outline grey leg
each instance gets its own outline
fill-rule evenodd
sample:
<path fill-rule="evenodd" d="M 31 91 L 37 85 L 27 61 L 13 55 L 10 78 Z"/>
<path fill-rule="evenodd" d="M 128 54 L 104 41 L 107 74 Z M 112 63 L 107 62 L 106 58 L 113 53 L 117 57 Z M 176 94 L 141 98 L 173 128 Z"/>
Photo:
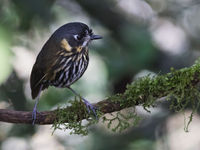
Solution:
<path fill-rule="evenodd" d="M 93 105 L 88 102 L 90 101 L 88 101 L 84 98 L 80 96 L 77 92 L 70 87 L 67 88 L 70 89 L 76 96 L 81 97 L 81 98 L 85 104 L 88 111 L 90 114 L 90 110 L 92 110 L 92 111 L 96 118 L 97 118 L 96 112 L 95 109 L 96 109 Z"/>
<path fill-rule="evenodd" d="M 36 100 L 32 113 L 32 121 L 33 119 L 32 125 L 34 125 L 37 117 L 37 105 L 39 101 L 40 95 L 40 94 L 42 90 L 43 85 L 41 85 L 39 93 L 36 99 Z"/>

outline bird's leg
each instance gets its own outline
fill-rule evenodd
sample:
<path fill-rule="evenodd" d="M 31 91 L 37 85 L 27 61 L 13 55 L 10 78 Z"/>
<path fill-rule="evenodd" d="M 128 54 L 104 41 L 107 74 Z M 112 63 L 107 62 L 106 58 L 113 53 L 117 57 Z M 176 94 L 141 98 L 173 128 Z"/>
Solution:
<path fill-rule="evenodd" d="M 81 98 L 86 106 L 87 109 L 90 114 L 90 111 L 91 109 L 97 120 L 97 115 L 95 110 L 98 109 L 96 107 L 89 103 L 91 102 L 88 101 L 77 93 L 77 92 L 70 87 L 67 88 L 70 89 L 73 93 Z"/>
<path fill-rule="evenodd" d="M 37 106 L 39 99 L 40 98 L 37 98 L 32 112 L 32 121 L 33 119 L 32 125 L 36 124 L 35 123 L 37 112 Z"/>
<path fill-rule="evenodd" d="M 40 94 L 42 90 L 43 85 L 41 85 L 39 93 L 37 97 L 36 96 L 36 100 L 32 113 L 32 122 L 33 120 L 32 125 L 34 125 L 36 120 L 37 114 L 38 113 L 37 110 L 37 105 L 39 101 Z"/>

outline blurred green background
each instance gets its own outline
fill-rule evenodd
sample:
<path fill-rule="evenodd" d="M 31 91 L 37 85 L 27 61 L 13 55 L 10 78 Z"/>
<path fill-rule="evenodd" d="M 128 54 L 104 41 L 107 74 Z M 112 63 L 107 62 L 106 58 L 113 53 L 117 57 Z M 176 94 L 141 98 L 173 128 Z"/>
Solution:
<path fill-rule="evenodd" d="M 171 67 L 178 69 L 192 65 L 196 59 L 200 56 L 200 46 L 199 42 L 200 38 L 200 0 L 100 0 L 34 0 L 0 0 L 0 109 L 11 109 L 27 111 L 32 111 L 34 103 L 31 98 L 30 93 L 29 78 L 32 67 L 36 57 L 45 42 L 48 38 L 57 28 L 66 23 L 74 21 L 84 22 L 90 26 L 95 33 L 104 36 L 103 40 L 93 42 L 90 46 L 90 63 L 88 69 L 81 79 L 72 86 L 91 102 L 96 102 L 103 99 L 112 94 L 123 92 L 127 84 L 132 82 L 139 77 L 149 74 L 161 74 L 169 72 Z M 163 103 L 159 102 L 156 108 L 150 109 L 152 113 L 146 113 L 139 105 L 136 109 L 139 114 L 144 118 L 138 127 L 133 127 L 121 133 L 112 133 L 102 122 L 92 128 L 89 135 L 84 137 L 77 135 L 69 135 L 70 130 L 64 131 L 58 130 L 52 135 L 52 131 L 51 126 L 39 126 L 11 124 L 0 122 L 0 150 L 106 150 L 179 150 L 199 150 L 200 140 L 200 119 L 198 115 L 195 116 L 191 125 L 189 133 L 184 132 L 184 115 L 175 113 L 168 110 L 168 102 Z M 66 89 L 56 89 L 52 87 L 42 93 L 38 108 L 40 111 L 54 109 L 59 106 L 63 107 L 67 105 L 67 100 L 75 98 L 71 92 Z M 185 115 L 186 121 L 190 111 L 189 107 Z"/>

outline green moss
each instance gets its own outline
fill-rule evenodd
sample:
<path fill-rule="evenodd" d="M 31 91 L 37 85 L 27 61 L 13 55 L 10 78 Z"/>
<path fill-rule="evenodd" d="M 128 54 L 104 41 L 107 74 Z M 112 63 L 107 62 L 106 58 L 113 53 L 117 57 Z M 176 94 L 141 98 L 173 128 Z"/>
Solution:
<path fill-rule="evenodd" d="M 56 129 L 60 129 L 64 130 L 69 129 L 71 130 L 70 134 L 76 134 L 87 135 L 88 133 L 88 127 L 97 122 L 97 121 L 95 118 L 95 116 L 90 116 L 88 113 L 84 103 L 83 103 L 81 99 L 77 100 L 75 96 L 75 100 L 69 102 L 70 105 L 64 109 L 62 109 L 58 108 L 56 112 L 57 120 L 54 122 L 53 127 L 55 132 Z M 101 113 L 97 112 L 97 116 L 98 115 Z M 86 122 L 83 121 L 86 120 Z"/>
<path fill-rule="evenodd" d="M 190 116 L 189 120 L 185 125 L 185 131 L 188 131 L 188 126 L 192 120 L 192 117 L 199 107 L 200 101 L 200 95 L 198 82 L 200 81 L 200 63 L 197 61 L 194 65 L 189 68 L 185 68 L 178 70 L 171 68 L 171 72 L 167 74 L 151 77 L 148 75 L 133 82 L 132 84 L 128 85 L 126 91 L 122 94 L 118 94 L 111 96 L 107 99 L 113 102 L 120 103 L 121 108 L 135 107 L 137 105 L 142 105 L 147 112 L 149 107 L 154 107 L 155 102 L 158 98 L 165 97 L 165 100 L 171 100 L 170 108 L 176 112 L 183 112 L 189 105 L 193 110 Z M 88 132 L 88 127 L 93 124 L 97 122 L 96 119 L 88 114 L 84 104 L 79 100 L 71 101 L 71 107 L 68 107 L 64 110 L 58 109 L 57 114 L 58 119 L 54 125 L 54 129 L 60 128 L 63 124 L 65 129 L 72 129 L 72 133 L 86 135 Z M 109 122 L 107 127 L 110 128 L 113 121 L 118 121 L 118 124 L 111 130 L 116 131 L 122 131 L 132 125 L 136 124 L 140 119 L 134 111 L 134 113 L 122 114 L 119 112 L 111 119 L 107 119 L 104 115 L 103 120 Z M 86 118 L 87 123 L 83 125 L 82 118 Z M 99 117 L 103 114 L 99 112 L 98 115 Z M 63 123 L 67 120 L 70 123 Z M 130 123 L 130 119 L 134 120 Z"/>
<path fill-rule="evenodd" d="M 128 111 L 130 112 L 125 114 L 119 111 L 119 112 L 116 113 L 116 115 L 112 115 L 113 117 L 108 119 L 108 118 L 105 117 L 107 116 L 103 116 L 102 118 L 104 123 L 108 122 L 107 123 L 107 128 L 109 128 L 110 129 L 112 124 L 114 123 L 115 124 L 114 128 L 112 125 L 112 131 L 115 132 L 121 132 L 130 127 L 131 126 L 136 126 L 141 119 L 141 117 L 139 117 L 135 111 Z"/>

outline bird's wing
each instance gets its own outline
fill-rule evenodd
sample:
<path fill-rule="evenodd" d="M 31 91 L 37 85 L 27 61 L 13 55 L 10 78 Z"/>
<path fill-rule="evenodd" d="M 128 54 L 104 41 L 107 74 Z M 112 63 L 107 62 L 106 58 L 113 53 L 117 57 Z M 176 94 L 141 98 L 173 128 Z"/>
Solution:
<path fill-rule="evenodd" d="M 42 81 L 45 77 L 45 75 L 42 68 L 41 70 L 37 63 L 35 63 L 32 70 L 30 79 L 31 93 L 33 99 L 35 99 L 39 94 L 40 90 L 43 90 L 41 89 L 42 83 Z"/>
<path fill-rule="evenodd" d="M 40 91 L 46 88 L 49 86 L 47 83 L 45 85 L 44 81 L 47 75 L 47 71 L 51 66 L 52 63 L 53 65 L 56 55 L 57 47 L 54 41 L 50 38 L 45 44 L 42 49 L 38 55 L 35 63 L 32 69 L 30 80 L 31 91 L 32 97 L 33 99 L 37 97 Z M 42 89 L 41 88 L 42 85 Z"/>
<path fill-rule="evenodd" d="M 32 93 L 32 97 L 33 99 L 37 97 L 40 91 L 48 87 L 49 86 L 47 81 L 53 79 L 55 76 L 55 72 L 56 66 L 60 66 L 58 65 L 60 58 L 64 53 L 62 53 L 61 49 L 63 49 L 65 51 L 69 50 L 68 51 L 68 53 L 71 54 L 69 51 L 70 46 L 66 44 L 68 44 L 65 39 L 63 40 L 58 40 L 58 41 L 51 37 L 45 44 L 42 49 L 38 55 L 35 63 L 32 70 L 30 80 L 31 89 Z M 43 86 L 42 88 L 41 90 L 41 86 Z M 67 55 L 66 53 L 65 55 Z"/>

